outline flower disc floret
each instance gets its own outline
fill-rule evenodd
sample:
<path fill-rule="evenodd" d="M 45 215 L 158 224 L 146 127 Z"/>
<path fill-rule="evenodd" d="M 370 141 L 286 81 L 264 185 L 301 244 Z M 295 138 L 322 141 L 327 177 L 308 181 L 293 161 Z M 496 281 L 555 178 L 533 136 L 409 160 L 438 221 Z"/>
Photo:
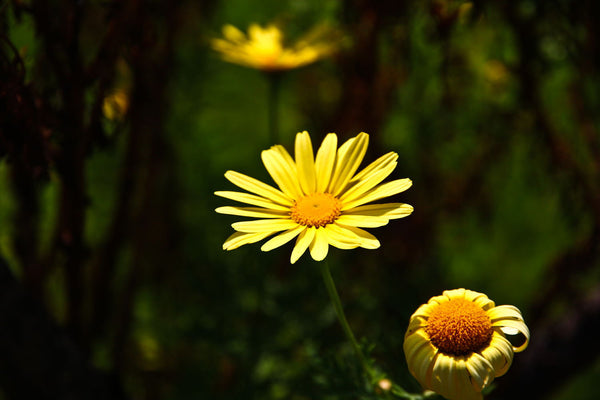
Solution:
<path fill-rule="evenodd" d="M 425 331 L 429 336 L 433 344 L 444 353 L 457 356 L 462 356 L 479 350 L 488 345 L 493 333 L 490 318 L 482 308 L 469 301 L 462 299 L 455 299 L 443 303 L 434 308 L 431 312 Z"/>
<path fill-rule="evenodd" d="M 316 193 L 303 197 L 297 201 L 291 208 L 291 219 L 301 225 L 312 227 L 322 227 L 334 222 L 341 215 L 341 201 L 334 196 L 328 193 Z"/>

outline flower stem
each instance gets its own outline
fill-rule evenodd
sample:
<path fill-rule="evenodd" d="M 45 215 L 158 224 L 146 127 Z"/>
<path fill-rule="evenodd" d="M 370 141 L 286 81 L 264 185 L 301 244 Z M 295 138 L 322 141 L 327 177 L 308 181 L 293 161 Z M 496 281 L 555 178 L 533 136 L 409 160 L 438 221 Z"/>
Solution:
<path fill-rule="evenodd" d="M 348 323 L 343 310 L 342 305 L 335 286 L 329 267 L 327 260 L 319 263 L 323 279 L 328 293 L 335 310 L 339 322 L 347 338 L 352 345 L 357 357 L 370 380 L 374 377 L 373 371 L 368 364 L 366 359 Z"/>
<path fill-rule="evenodd" d="M 319 263 L 323 279 L 328 293 L 335 310 L 339 322 L 347 338 L 350 342 L 354 350 L 369 381 L 373 385 L 377 385 L 380 379 L 377 373 L 367 361 L 348 323 L 338 294 L 332 277 L 330 271 L 327 259 Z M 393 383 L 393 391 L 396 396 L 412 400 L 418 400 L 423 399 L 423 395 L 417 394 L 411 394 L 395 383 Z"/>
<path fill-rule="evenodd" d="M 269 141 L 271 145 L 279 143 L 279 111 L 278 113 L 280 92 L 281 73 L 277 72 L 270 72 L 266 74 L 268 82 L 268 117 Z"/>

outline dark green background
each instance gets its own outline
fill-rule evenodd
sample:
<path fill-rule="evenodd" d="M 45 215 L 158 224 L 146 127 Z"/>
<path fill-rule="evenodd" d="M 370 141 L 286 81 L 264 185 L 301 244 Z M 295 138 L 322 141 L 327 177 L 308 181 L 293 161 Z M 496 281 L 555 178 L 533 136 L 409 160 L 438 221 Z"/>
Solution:
<path fill-rule="evenodd" d="M 181 1 L 176 4 L 157 0 L 104 2 L 8 1 L 2 7 L 3 62 L 0 182 L 0 252 L 24 289 L 74 344 L 84 363 L 108 375 L 132 399 L 335 399 L 378 398 L 357 380 L 357 364 L 337 323 L 315 263 L 306 253 L 294 266 L 288 262 L 292 244 L 264 254 L 257 243 L 226 253 L 220 248 L 239 218 L 215 214 L 214 208 L 234 203 L 214 196 L 213 191 L 235 189 L 222 175 L 229 168 L 272 183 L 260 160 L 260 151 L 269 147 L 267 107 L 268 79 L 262 72 L 222 62 L 208 45 L 226 22 L 245 30 L 249 23 L 277 21 L 292 41 L 315 24 L 326 22 L 343 33 L 340 51 L 335 56 L 281 76 L 279 142 L 291 150 L 296 131 L 309 130 L 315 147 L 329 131 L 344 140 L 364 131 L 371 135 L 367 162 L 391 150 L 400 154 L 392 179 L 411 177 L 414 187 L 393 199 L 415 206 L 413 215 L 372 231 L 382 242 L 380 250 L 331 250 L 327 257 L 351 326 L 389 377 L 415 392 L 419 388 L 406 369 L 401 345 L 409 317 L 418 306 L 443 290 L 462 287 L 486 293 L 494 302 L 519 306 L 531 330 L 531 348 L 515 356 L 513 368 L 497 384 L 490 398 L 597 399 L 600 347 L 595 339 L 600 325 L 600 190 L 599 77 L 598 6 L 594 1 L 339 1 Z M 111 121 L 94 112 L 94 106 L 116 87 L 130 91 L 130 110 L 123 120 Z M 0 351 L 2 368 L 30 377 L 31 387 L 43 386 L 44 372 L 33 360 Z M 19 398 L 20 388 L 10 384 L 11 374 L 1 379 L 5 398 Z M 40 348 L 51 349 L 54 338 L 48 335 Z M 83 211 L 80 221 L 67 218 L 75 210 Z M 108 35 L 113 35 L 102 56 L 98 53 Z M 51 364 L 60 353 L 39 356 Z"/>

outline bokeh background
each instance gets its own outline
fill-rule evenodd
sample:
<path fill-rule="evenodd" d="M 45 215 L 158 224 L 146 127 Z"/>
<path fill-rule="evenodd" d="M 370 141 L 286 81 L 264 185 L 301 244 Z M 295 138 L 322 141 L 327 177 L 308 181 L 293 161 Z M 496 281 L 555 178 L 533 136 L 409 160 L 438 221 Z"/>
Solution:
<path fill-rule="evenodd" d="M 379 250 L 330 251 L 328 258 L 351 326 L 387 377 L 416 392 L 420 389 L 405 367 L 402 343 L 409 316 L 422 303 L 446 289 L 462 287 L 484 292 L 497 303 L 519 306 L 532 332 L 530 348 L 517 356 L 508 375 L 498 379 L 489 399 L 598 400 L 600 305 L 600 44 L 599 3 L 592 0 L 514 0 L 510 1 L 390 0 L 191 1 L 147 0 L 98 1 L 16 0 L 1 2 L 0 158 L 0 399 L 369 399 L 390 396 L 360 384 L 359 368 L 335 318 L 316 264 L 306 255 L 293 266 L 288 262 L 292 244 L 265 254 L 254 244 L 227 253 L 220 248 L 238 218 L 215 214 L 215 207 L 233 204 L 212 194 L 234 188 L 222 175 L 229 168 L 271 183 L 260 161 L 260 151 L 270 146 L 267 105 L 268 81 L 262 72 L 223 62 L 208 44 L 228 22 L 244 30 L 251 23 L 277 22 L 291 42 L 316 24 L 326 24 L 340 31 L 339 50 L 334 56 L 281 76 L 279 143 L 291 149 L 296 131 L 308 130 L 317 144 L 330 131 L 345 139 L 364 131 L 370 134 L 368 162 L 391 150 L 400 154 L 394 178 L 411 177 L 415 186 L 395 199 L 415 206 L 413 215 L 372 231 L 383 244 Z"/>

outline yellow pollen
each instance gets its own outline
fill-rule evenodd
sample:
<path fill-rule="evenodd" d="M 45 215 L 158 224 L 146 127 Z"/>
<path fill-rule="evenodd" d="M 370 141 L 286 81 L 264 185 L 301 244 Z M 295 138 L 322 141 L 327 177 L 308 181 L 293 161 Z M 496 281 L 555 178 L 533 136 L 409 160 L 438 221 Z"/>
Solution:
<path fill-rule="evenodd" d="M 310 227 L 321 227 L 331 223 L 337 219 L 341 213 L 341 200 L 328 193 L 314 193 L 300 198 L 291 208 L 291 219 L 299 224 Z"/>
<path fill-rule="evenodd" d="M 493 332 L 490 318 L 483 309 L 474 303 L 463 298 L 459 298 L 437 305 L 431 312 L 425 330 L 429 336 L 432 343 L 443 353 L 450 355 L 460 356 L 469 354 L 480 350 L 489 344 Z"/>

